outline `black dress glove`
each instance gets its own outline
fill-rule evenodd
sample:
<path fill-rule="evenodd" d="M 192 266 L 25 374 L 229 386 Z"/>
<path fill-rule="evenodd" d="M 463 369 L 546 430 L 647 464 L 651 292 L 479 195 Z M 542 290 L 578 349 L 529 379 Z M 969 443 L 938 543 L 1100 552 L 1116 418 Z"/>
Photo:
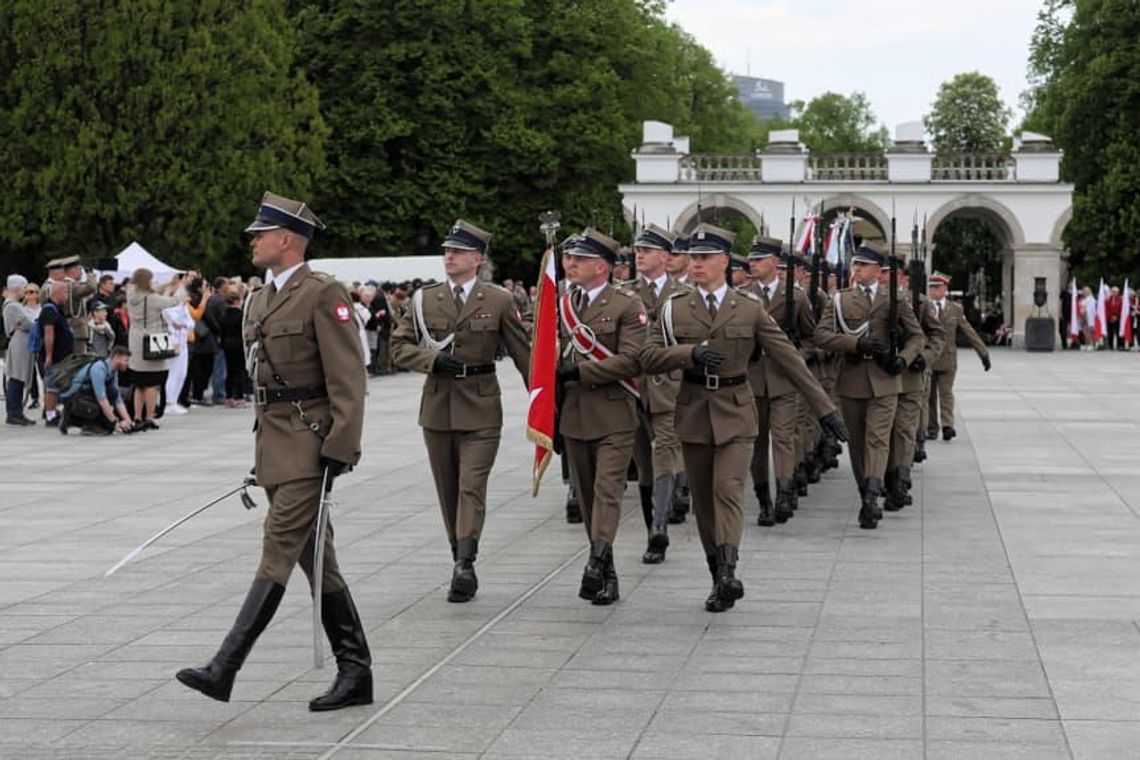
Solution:
<path fill-rule="evenodd" d="M 341 461 L 326 457 L 321 456 L 319 462 L 322 469 L 327 471 L 328 477 L 326 484 L 326 491 L 331 491 L 333 483 L 336 477 L 351 469 L 351 465 Z"/>
<path fill-rule="evenodd" d="M 832 411 L 819 419 L 820 427 L 827 433 L 828 433 L 838 441 L 843 442 L 847 442 L 849 438 L 849 433 L 842 419 L 837 411 Z"/>
<path fill-rule="evenodd" d="M 454 375 L 461 374 L 464 369 L 464 363 L 456 358 L 451 354 L 440 352 L 435 358 L 432 369 L 432 374 L 443 375 Z"/>
<path fill-rule="evenodd" d="M 917 373 L 925 372 L 926 364 L 923 354 L 919 354 L 910 364 L 909 367 L 910 371 Z"/>
<path fill-rule="evenodd" d="M 898 375 L 905 371 L 907 367 L 906 359 L 899 355 L 892 356 L 888 351 L 878 356 L 877 360 L 881 367 L 891 375 Z"/>
<path fill-rule="evenodd" d="M 865 333 L 858 338 L 856 349 L 859 354 L 866 356 L 879 356 L 886 352 L 887 346 L 881 341 L 874 338 L 868 333 Z"/>
<path fill-rule="evenodd" d="M 557 365 L 556 376 L 559 382 L 580 381 L 580 368 L 576 363 L 568 359 L 564 359 Z"/>
<path fill-rule="evenodd" d="M 989 372 L 992 366 L 990 358 L 988 355 L 982 357 L 982 364 L 985 372 Z"/>
<path fill-rule="evenodd" d="M 695 364 L 707 367 L 714 370 L 720 366 L 727 358 L 727 353 L 721 349 L 707 345 L 696 345 L 692 351 L 692 357 Z"/>

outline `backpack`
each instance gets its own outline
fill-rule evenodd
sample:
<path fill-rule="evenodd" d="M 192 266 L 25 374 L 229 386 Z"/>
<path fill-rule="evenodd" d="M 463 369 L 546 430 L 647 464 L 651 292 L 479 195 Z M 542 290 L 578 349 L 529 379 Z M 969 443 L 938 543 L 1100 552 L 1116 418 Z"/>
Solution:
<path fill-rule="evenodd" d="M 28 349 L 31 355 L 36 356 L 42 351 L 44 346 L 42 325 L 40 319 L 38 318 L 33 322 L 33 326 L 29 333 L 28 342 Z M 51 303 L 43 305 L 42 309 L 45 310 L 50 308 L 58 312 L 58 307 Z"/>
<path fill-rule="evenodd" d="M 89 354 L 71 354 L 50 369 L 48 383 L 62 392 L 69 388 L 77 374 L 94 363 L 100 360 L 97 356 Z"/>

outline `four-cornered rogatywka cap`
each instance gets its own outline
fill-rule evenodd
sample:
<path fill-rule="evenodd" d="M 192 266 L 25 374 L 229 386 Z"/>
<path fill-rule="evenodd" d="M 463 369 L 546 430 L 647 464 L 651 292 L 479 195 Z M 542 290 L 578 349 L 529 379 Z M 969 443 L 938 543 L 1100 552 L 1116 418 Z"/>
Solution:
<path fill-rule="evenodd" d="M 78 255 L 73 255 L 49 260 L 45 268 L 49 270 L 65 268 L 80 264 L 80 259 Z"/>
<path fill-rule="evenodd" d="M 449 248 L 486 254 L 492 235 L 476 226 L 462 219 L 458 219 L 449 230 L 441 246 L 443 248 Z"/>
<path fill-rule="evenodd" d="M 780 256 L 783 249 L 783 241 L 776 238 L 764 236 L 756 236 L 753 240 L 751 248 L 748 254 L 748 259 L 754 260 Z"/>
<path fill-rule="evenodd" d="M 565 251 L 570 255 L 585 258 L 602 258 L 612 265 L 617 261 L 620 245 L 617 241 L 593 228 L 587 228 L 575 240 L 572 246 Z"/>
<path fill-rule="evenodd" d="M 887 260 L 886 254 L 881 247 L 876 244 L 864 242 L 856 250 L 851 259 L 853 263 L 861 263 L 876 264 L 880 266 L 886 266 Z"/>
<path fill-rule="evenodd" d="M 674 243 L 676 236 L 664 229 L 656 225 L 651 223 L 644 228 L 638 235 L 633 244 L 634 248 L 643 248 L 660 249 L 668 252 L 672 252 L 674 248 Z"/>
<path fill-rule="evenodd" d="M 311 240 L 318 229 L 326 229 L 325 225 L 312 211 L 306 203 L 289 199 L 267 191 L 263 196 L 255 219 L 243 232 L 250 233 L 279 229 L 287 229 Z"/>
<path fill-rule="evenodd" d="M 689 254 L 696 254 L 721 253 L 728 254 L 731 250 L 735 237 L 735 233 L 706 223 L 700 223 L 694 230 L 689 239 Z"/>
<path fill-rule="evenodd" d="M 951 279 L 949 276 L 943 273 L 935 271 L 927 279 L 927 284 L 928 288 L 938 286 L 945 286 L 949 287 Z"/>

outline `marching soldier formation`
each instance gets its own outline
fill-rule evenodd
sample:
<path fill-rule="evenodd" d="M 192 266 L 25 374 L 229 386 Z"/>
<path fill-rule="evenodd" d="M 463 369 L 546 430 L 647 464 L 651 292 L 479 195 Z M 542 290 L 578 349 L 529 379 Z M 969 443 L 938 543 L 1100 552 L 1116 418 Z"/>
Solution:
<path fill-rule="evenodd" d="M 952 439 L 956 336 L 960 330 L 990 369 L 989 355 L 957 305 L 946 300 L 948 277 L 932 275 L 929 295 L 907 293 L 905 273 L 898 272 L 899 291 L 892 293 L 889 267 L 900 265 L 874 244 L 861 244 L 853 255 L 851 288 L 807 294 L 799 260 L 776 238 L 757 236 L 745 261 L 733 260 L 733 232 L 700 222 L 687 238 L 650 224 L 634 238 L 630 282 L 613 280 L 622 252 L 617 241 L 591 227 L 567 239 L 560 248 L 565 277 L 558 290 L 560 412 L 558 430 L 575 507 L 567 521 L 583 523 L 589 547 L 578 596 L 598 606 L 620 600 L 614 553 L 628 469 L 634 460 L 647 543 L 642 562 L 661 563 L 670 544 L 668 525 L 683 522 L 691 506 L 712 582 L 704 609 L 717 613 L 732 609 L 745 592 L 736 572 L 744 529 L 744 486 L 751 471 L 762 527 L 785 524 L 846 441 L 860 499 L 859 526 L 873 530 L 884 515 L 908 504 L 912 462 L 922 459 L 922 435 L 941 424 L 945 441 Z M 270 497 L 260 565 L 233 627 L 209 664 L 177 672 L 178 681 L 217 700 L 228 701 L 237 671 L 276 612 L 295 564 L 300 564 L 311 585 L 338 668 L 332 687 L 309 704 L 316 711 L 372 702 L 371 659 L 363 625 L 339 569 L 326 509 L 333 481 L 360 459 L 365 387 L 361 347 L 348 293 L 335 280 L 310 270 L 303 259 L 309 243 L 323 225 L 306 204 L 266 192 L 254 222 L 247 228 L 254 264 L 268 269 L 272 282 L 253 291 L 245 307 L 244 334 L 257 401 L 254 476 Z M 419 289 L 391 341 L 395 364 L 425 374 L 419 417 L 453 563 L 447 602 L 470 602 L 479 588 L 474 566 L 485 521 L 488 479 L 499 448 L 503 415 L 495 358 L 502 348 L 526 381 L 532 357 L 524 323 L 509 292 L 478 278 L 488 259 L 491 233 L 457 219 L 442 243 L 446 281 Z M 87 286 L 75 272 L 76 293 Z"/>

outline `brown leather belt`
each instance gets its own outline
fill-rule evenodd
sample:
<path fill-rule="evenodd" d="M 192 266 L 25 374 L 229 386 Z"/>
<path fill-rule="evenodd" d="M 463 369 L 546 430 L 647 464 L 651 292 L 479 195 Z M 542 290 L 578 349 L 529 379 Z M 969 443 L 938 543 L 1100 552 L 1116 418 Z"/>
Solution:
<path fill-rule="evenodd" d="M 292 387 L 270 388 L 260 386 L 254 388 L 255 402 L 257 406 L 267 406 L 273 404 L 327 398 L 327 386 L 322 386 L 296 388 Z"/>

